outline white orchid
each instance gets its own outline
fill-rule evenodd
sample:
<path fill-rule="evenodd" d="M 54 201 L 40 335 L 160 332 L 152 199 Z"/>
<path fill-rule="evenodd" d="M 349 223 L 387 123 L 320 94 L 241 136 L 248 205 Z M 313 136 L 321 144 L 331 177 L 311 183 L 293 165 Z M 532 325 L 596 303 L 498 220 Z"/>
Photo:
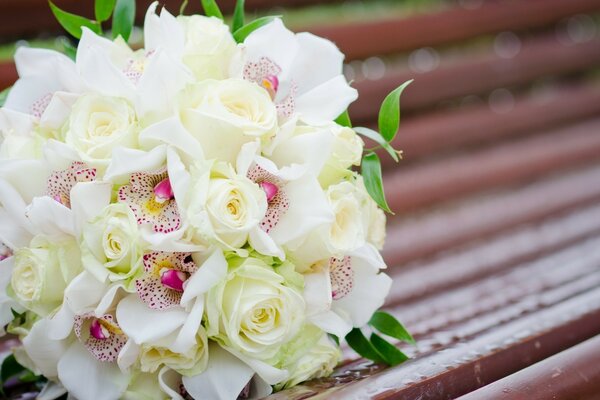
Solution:
<path fill-rule="evenodd" d="M 357 97 L 357 91 L 350 87 L 342 74 L 343 55 L 332 42 L 306 32 L 295 34 L 286 28 L 279 18 L 253 32 L 245 39 L 242 46 L 243 56 L 242 68 L 234 64 L 232 75 L 241 76 L 264 87 L 271 95 L 281 115 L 287 117 L 298 115 L 303 121 L 313 124 L 331 121 L 340 115 Z"/>

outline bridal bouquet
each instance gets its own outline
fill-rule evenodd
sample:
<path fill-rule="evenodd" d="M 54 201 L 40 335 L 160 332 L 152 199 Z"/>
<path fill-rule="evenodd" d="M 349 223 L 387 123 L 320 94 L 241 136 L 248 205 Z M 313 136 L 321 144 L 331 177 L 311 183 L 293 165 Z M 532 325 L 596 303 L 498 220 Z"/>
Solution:
<path fill-rule="evenodd" d="M 358 353 L 377 362 L 395 365 L 407 357 L 379 334 L 410 342 L 412 338 L 392 316 L 378 310 L 392 285 L 379 252 L 385 238 L 385 203 L 377 147 L 399 158 L 390 144 L 398 128 L 400 87 L 385 99 L 379 117 L 380 133 L 364 128 L 351 128 L 346 108 L 358 95 L 342 75 L 343 56 L 333 43 L 307 33 L 294 34 L 277 17 L 266 17 L 244 24 L 243 1 L 239 1 L 230 29 L 214 1 L 203 0 L 206 15 L 176 16 L 152 3 L 145 16 L 144 48 L 133 49 L 127 44 L 135 12 L 135 1 L 96 0 L 94 21 L 51 7 L 62 26 L 80 41 L 68 56 L 51 50 L 20 48 L 14 57 L 20 77 L 0 110 L 0 329 L 19 336 L 21 343 L 4 362 L 1 375 L 39 384 L 42 400 L 68 395 L 79 400 L 148 399 L 219 399 L 258 398 L 307 380 L 329 375 L 340 359 L 340 340 L 345 339 Z M 357 131 L 379 144 L 363 156 L 364 143 Z M 102 23 L 112 16 L 112 40 L 103 34 Z M 371 331 L 368 339 L 361 328 Z"/>

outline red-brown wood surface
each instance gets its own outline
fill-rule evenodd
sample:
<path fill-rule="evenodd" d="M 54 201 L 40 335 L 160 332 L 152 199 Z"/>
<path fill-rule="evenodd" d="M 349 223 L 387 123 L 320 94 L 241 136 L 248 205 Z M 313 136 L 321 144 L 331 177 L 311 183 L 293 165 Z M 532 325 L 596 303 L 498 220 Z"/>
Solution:
<path fill-rule="evenodd" d="M 574 14 L 600 11 L 600 0 L 531 0 L 523 1 L 501 0 L 483 1 L 482 3 L 472 8 L 456 6 L 434 13 L 429 12 L 406 19 L 390 19 L 386 21 L 373 21 L 343 25 L 317 26 L 310 29 L 313 33 L 333 40 L 344 51 L 348 59 L 366 58 L 375 54 L 386 54 L 416 49 L 421 47 L 452 43 L 485 34 L 497 32 L 529 29 L 543 27 L 561 19 Z"/>
<path fill-rule="evenodd" d="M 533 39 L 523 44 L 520 52 L 513 58 L 503 58 L 492 52 L 482 55 L 478 54 L 466 56 L 457 61 L 441 64 L 439 68 L 427 73 L 420 74 L 404 69 L 395 72 L 391 71 L 380 80 L 366 80 L 357 82 L 355 86 L 360 92 L 360 99 L 349 108 L 354 121 L 363 123 L 373 119 L 377 114 L 381 102 L 391 90 L 410 79 L 416 80 L 404 91 L 401 105 L 403 112 L 414 111 L 425 107 L 429 107 L 441 101 L 463 96 L 488 92 L 498 88 L 529 83 L 533 80 L 541 77 L 571 73 L 595 67 L 600 64 L 600 39 L 595 39 L 582 43 L 565 44 L 553 35 Z"/>
<path fill-rule="evenodd" d="M 548 399 L 559 400 L 591 400 L 598 399 L 600 395 L 600 347 L 600 336 L 597 336 L 580 344 L 484 387 L 462 397 L 458 400 L 520 400 L 526 398 L 530 400 L 544 400 Z"/>

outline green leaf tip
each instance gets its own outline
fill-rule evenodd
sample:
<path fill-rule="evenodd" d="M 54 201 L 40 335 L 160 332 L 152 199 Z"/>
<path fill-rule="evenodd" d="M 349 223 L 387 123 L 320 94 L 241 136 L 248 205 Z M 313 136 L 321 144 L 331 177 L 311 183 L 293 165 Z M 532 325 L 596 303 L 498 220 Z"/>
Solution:
<path fill-rule="evenodd" d="M 271 22 L 280 16 L 266 16 L 257 19 L 253 21 L 234 31 L 233 36 L 237 43 L 243 42 L 252 32 L 265 25 Z"/>
<path fill-rule="evenodd" d="M 113 16 L 112 35 L 114 39 L 120 36 L 126 41 L 128 41 L 134 25 L 135 20 L 136 4 L 135 0 L 116 0 L 116 4 L 114 10 Z"/>
<path fill-rule="evenodd" d="M 56 6 L 52 1 L 49 1 L 49 5 L 53 14 L 62 27 L 71 35 L 79 40 L 82 35 L 82 28 L 86 27 L 97 34 L 102 34 L 102 30 L 100 25 L 97 21 L 93 21 L 88 19 L 65 11 Z"/>
<path fill-rule="evenodd" d="M 385 363 L 384 359 L 381 355 L 368 339 L 364 336 L 363 332 L 358 328 L 354 328 L 346 335 L 345 339 L 348 344 L 356 353 L 365 358 L 379 363 Z"/>
<path fill-rule="evenodd" d="M 376 311 L 371 318 L 369 322 L 369 325 L 381 333 L 407 343 L 412 344 L 416 344 L 415 340 L 402 324 L 393 316 L 383 311 Z"/>
<path fill-rule="evenodd" d="M 409 357 L 401 351 L 401 350 L 378 335 L 372 332 L 370 339 L 370 341 L 373 346 L 383 358 L 385 363 L 391 366 L 395 366 L 400 364 L 409 359 Z"/>
<path fill-rule="evenodd" d="M 384 192 L 380 159 L 375 153 L 371 152 L 362 157 L 361 171 L 367 191 L 372 198 L 378 205 L 381 208 L 389 213 L 392 213 L 386 201 Z"/>
<path fill-rule="evenodd" d="M 201 0 L 201 3 L 204 10 L 206 16 L 211 17 L 215 17 L 220 19 L 223 20 L 223 15 L 215 0 Z"/>
<path fill-rule="evenodd" d="M 98 22 L 102 22 L 109 19 L 114 9 L 117 0 L 95 0 L 95 17 Z"/>
<path fill-rule="evenodd" d="M 382 136 L 387 142 L 391 142 L 394 139 L 399 128 L 400 120 L 400 96 L 406 87 L 414 81 L 410 80 L 405 82 L 387 95 L 381 105 L 378 117 L 378 124 L 379 130 Z"/>
<path fill-rule="evenodd" d="M 245 11 L 244 13 L 245 1 L 243 0 L 237 0 L 236 5 L 234 11 L 232 22 L 232 32 L 235 32 L 244 26 L 245 22 Z"/>

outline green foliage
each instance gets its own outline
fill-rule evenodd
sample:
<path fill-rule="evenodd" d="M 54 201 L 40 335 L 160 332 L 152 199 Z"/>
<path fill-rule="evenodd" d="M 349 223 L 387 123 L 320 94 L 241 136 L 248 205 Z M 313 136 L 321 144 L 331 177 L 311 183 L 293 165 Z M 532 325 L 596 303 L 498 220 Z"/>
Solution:
<path fill-rule="evenodd" d="M 0 107 L 4 106 L 5 103 L 9 93 L 12 87 L 9 87 L 0 92 Z"/>
<path fill-rule="evenodd" d="M 370 339 L 372 345 L 383 359 L 386 364 L 390 366 L 394 366 L 400 364 L 410 358 L 407 356 L 400 350 L 395 346 L 387 341 L 376 334 L 372 332 Z"/>
<path fill-rule="evenodd" d="M 394 149 L 389 142 L 388 142 L 382 137 L 380 133 L 371 129 L 363 127 L 356 127 L 354 130 L 358 133 L 374 141 L 384 149 L 391 156 L 394 161 L 399 162 L 399 152 Z"/>
<path fill-rule="evenodd" d="M 369 322 L 369 325 L 378 331 L 386 335 L 407 343 L 415 344 L 415 340 L 406 329 L 394 316 L 382 311 L 378 311 L 373 314 Z"/>
<path fill-rule="evenodd" d="M 82 34 L 82 27 L 86 27 L 98 34 L 103 33 L 100 25 L 97 21 L 93 21 L 88 19 L 62 10 L 49 1 L 50 8 L 58 21 L 67 32 L 79 40 Z"/>
<path fill-rule="evenodd" d="M 117 0 L 115 5 L 113 17 L 112 33 L 113 39 L 121 35 L 126 42 L 129 38 L 135 21 L 135 14 L 136 4 L 135 0 Z"/>
<path fill-rule="evenodd" d="M 280 16 L 266 16 L 257 19 L 253 21 L 234 31 L 233 36 L 237 43 L 241 43 L 246 39 L 248 35 L 257 29 L 273 21 L 274 19 Z"/>
<path fill-rule="evenodd" d="M 367 359 L 380 363 L 385 363 L 384 359 L 378 351 L 368 339 L 364 335 L 362 331 L 358 328 L 353 328 L 345 337 L 346 341 L 351 348 L 357 353 L 361 356 Z"/>
<path fill-rule="evenodd" d="M 218 6 L 215 0 L 201 0 L 202 6 L 206 15 L 207 16 L 212 17 L 216 17 L 220 19 L 223 19 L 223 15 Z"/>
<path fill-rule="evenodd" d="M 243 0 L 237 0 L 236 5 L 234 11 L 232 22 L 232 32 L 234 32 L 238 30 L 244 26 L 245 22 L 245 18 L 244 11 L 245 1 Z"/>
<path fill-rule="evenodd" d="M 348 110 L 346 110 L 335 119 L 335 122 L 340 125 L 345 127 L 352 128 L 352 125 Z"/>
<path fill-rule="evenodd" d="M 97 22 L 101 22 L 105 21 L 109 19 L 112 13 L 116 3 L 116 0 L 95 0 L 95 15 Z"/>
<path fill-rule="evenodd" d="M 375 153 L 371 152 L 362 157 L 361 172 L 363 177 L 366 190 L 379 207 L 388 212 L 392 213 L 386 201 L 383 186 L 381 165 L 379 157 Z"/>
<path fill-rule="evenodd" d="M 394 138 L 399 128 L 400 118 L 400 97 L 403 91 L 413 80 L 409 80 L 401 85 L 386 96 L 380 108 L 378 119 L 378 125 L 381 135 L 387 142 L 391 142 Z"/>

